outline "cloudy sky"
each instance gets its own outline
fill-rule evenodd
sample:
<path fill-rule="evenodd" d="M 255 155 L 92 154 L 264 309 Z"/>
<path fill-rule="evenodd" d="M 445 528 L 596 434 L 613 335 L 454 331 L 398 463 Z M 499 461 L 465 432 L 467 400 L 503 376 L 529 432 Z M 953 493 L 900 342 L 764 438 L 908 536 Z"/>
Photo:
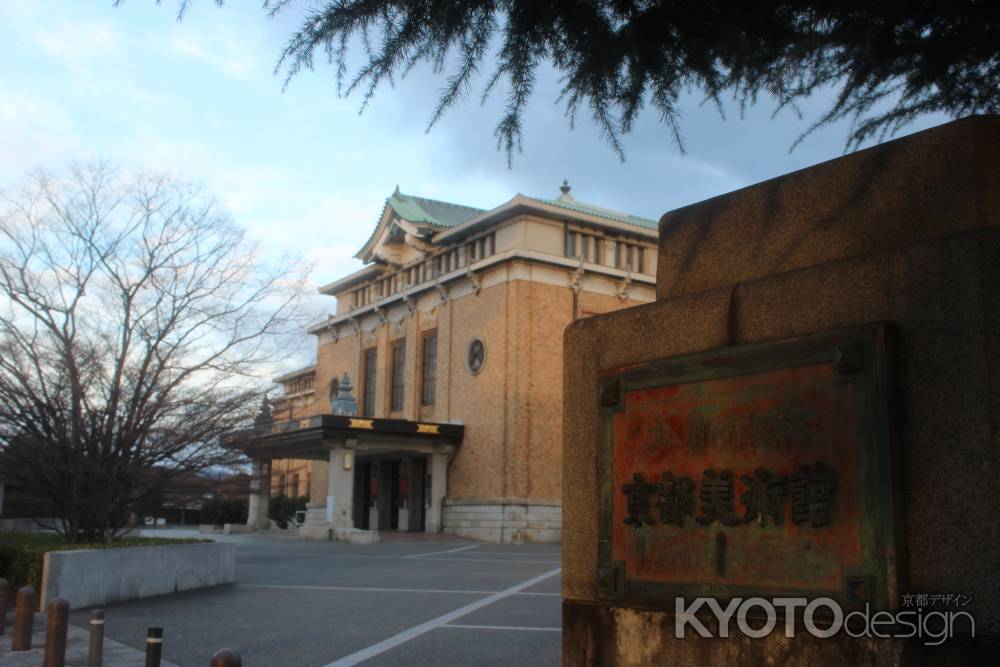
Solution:
<path fill-rule="evenodd" d="M 477 91 L 428 134 L 424 131 L 442 82 L 424 69 L 380 92 L 364 114 L 359 115 L 360 98 L 338 99 L 329 66 L 301 74 L 282 93 L 283 78 L 272 73 L 280 48 L 298 21 L 294 12 L 271 20 L 260 9 L 260 0 L 231 0 L 221 9 L 208 0 L 196 0 L 182 22 L 175 21 L 176 1 L 126 0 L 116 9 L 111 0 L 76 2 L 36 0 L 0 2 L 0 187 L 14 183 L 37 166 L 57 170 L 71 160 L 103 156 L 125 167 L 150 168 L 202 181 L 231 211 L 236 219 L 275 253 L 299 253 L 315 263 L 314 284 L 327 283 L 359 267 L 352 256 L 369 234 L 388 195 L 398 183 L 402 191 L 490 209 L 518 193 L 553 198 L 563 178 L 568 178 L 577 199 L 655 219 L 666 211 L 841 155 L 848 127 L 825 127 L 789 154 L 790 145 L 829 100 L 818 99 L 805 106 L 806 121 L 785 112 L 772 119 L 773 105 L 764 100 L 742 118 L 735 109 L 724 119 L 694 96 L 684 102 L 684 136 L 688 153 L 681 156 L 652 112 L 646 115 L 625 142 L 627 161 L 622 164 L 585 117 L 570 131 L 557 100 L 556 77 L 543 71 L 526 120 L 525 145 L 509 170 L 505 155 L 496 151 L 492 132 L 504 100 L 495 97 L 481 108 Z M 944 122 L 942 117 L 930 117 L 906 129 L 907 133 Z"/>

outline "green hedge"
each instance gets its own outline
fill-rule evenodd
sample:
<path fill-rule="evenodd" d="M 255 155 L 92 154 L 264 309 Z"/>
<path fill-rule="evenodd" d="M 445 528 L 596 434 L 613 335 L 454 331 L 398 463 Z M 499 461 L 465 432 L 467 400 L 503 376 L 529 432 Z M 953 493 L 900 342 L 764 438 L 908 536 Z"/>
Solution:
<path fill-rule="evenodd" d="M 204 503 L 201 512 L 201 523 L 220 526 L 226 523 L 237 524 L 246 524 L 248 515 L 248 500 L 244 498 L 229 499 L 223 498 L 215 498 Z"/>
<path fill-rule="evenodd" d="M 306 505 L 309 499 L 309 496 L 291 497 L 283 495 L 279 495 L 270 498 L 269 503 L 269 518 L 277 522 L 280 528 L 287 528 L 288 524 L 293 520 L 296 512 L 306 510 Z"/>
<path fill-rule="evenodd" d="M 69 544 L 60 535 L 53 533 L 21 532 L 0 533 L 0 576 L 8 581 L 12 597 L 21 586 L 30 585 L 39 595 L 41 588 L 45 552 L 53 551 L 151 546 L 191 543 L 212 542 L 208 539 L 188 538 L 179 539 L 156 537 L 124 537 L 109 543 L 91 543 Z"/>

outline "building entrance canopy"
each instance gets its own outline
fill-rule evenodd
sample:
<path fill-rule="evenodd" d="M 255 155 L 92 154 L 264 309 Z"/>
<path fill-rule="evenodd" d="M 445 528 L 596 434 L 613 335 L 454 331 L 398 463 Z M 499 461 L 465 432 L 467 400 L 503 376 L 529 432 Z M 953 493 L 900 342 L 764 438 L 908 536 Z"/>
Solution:
<path fill-rule="evenodd" d="M 256 430 L 236 434 L 224 442 L 224 446 L 241 450 L 255 460 L 281 459 L 285 458 L 327 460 L 331 449 L 338 446 L 374 452 L 405 451 L 428 453 L 443 449 L 450 452 L 461 442 L 464 435 L 464 425 L 393 419 L 367 418 L 327 414 L 306 418 L 274 422 Z"/>
<path fill-rule="evenodd" d="M 463 425 L 325 414 L 306 418 L 274 422 L 229 437 L 222 443 L 226 447 L 244 451 L 254 462 L 254 478 L 247 524 L 253 529 L 268 528 L 269 463 L 275 459 L 304 459 L 328 462 L 326 504 L 314 507 L 318 515 L 307 512 L 307 533 L 332 535 L 336 529 L 386 529 L 439 531 L 441 526 L 441 507 L 447 488 L 448 462 L 465 435 Z"/>

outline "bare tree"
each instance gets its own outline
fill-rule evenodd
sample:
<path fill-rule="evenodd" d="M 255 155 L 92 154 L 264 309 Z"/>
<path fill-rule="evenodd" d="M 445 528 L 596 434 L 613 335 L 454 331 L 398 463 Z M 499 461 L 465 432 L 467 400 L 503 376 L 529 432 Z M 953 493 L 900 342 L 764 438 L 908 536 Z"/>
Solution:
<path fill-rule="evenodd" d="M 304 267 L 287 263 L 272 267 L 219 206 L 196 187 L 158 175 L 127 176 L 103 163 L 74 167 L 62 179 L 38 175 L 14 192 L 5 192 L 0 217 L 0 469 L 9 483 L 29 491 L 40 513 L 60 519 L 57 528 L 70 541 L 111 539 L 126 528 L 130 514 L 152 508 L 170 481 L 227 461 L 233 455 L 219 448 L 219 436 L 251 421 L 259 403 L 261 382 L 256 379 L 300 325 L 293 318 L 305 277 Z"/>

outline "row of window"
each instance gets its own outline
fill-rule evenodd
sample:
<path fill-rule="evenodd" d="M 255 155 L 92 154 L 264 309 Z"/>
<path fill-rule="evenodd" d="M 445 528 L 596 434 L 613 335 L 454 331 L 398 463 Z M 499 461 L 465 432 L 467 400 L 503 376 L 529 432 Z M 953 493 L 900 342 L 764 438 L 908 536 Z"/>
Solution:
<path fill-rule="evenodd" d="M 310 473 L 307 472 L 306 481 L 306 485 L 304 489 L 300 489 L 300 477 L 299 473 L 294 473 L 290 475 L 281 472 L 276 482 L 272 477 L 271 495 L 283 495 L 291 498 L 295 498 L 304 495 L 309 495 L 309 487 L 311 483 Z"/>
<path fill-rule="evenodd" d="M 646 261 L 646 248 L 638 244 L 621 240 L 612 239 L 567 228 L 565 234 L 565 256 L 576 259 L 582 258 L 584 261 L 639 273 L 645 273 Z"/>
<path fill-rule="evenodd" d="M 351 307 L 356 308 L 364 306 L 402 291 L 411 286 L 426 282 L 495 254 L 495 234 L 491 233 L 445 252 L 435 255 L 409 267 L 403 268 L 377 280 L 368 283 L 351 292 Z"/>
<path fill-rule="evenodd" d="M 296 394 L 308 391 L 314 389 L 314 375 L 310 374 L 293 380 L 285 384 L 284 389 L 284 394 L 289 395 Z"/>
<path fill-rule="evenodd" d="M 421 406 L 434 405 L 436 398 L 437 343 L 436 331 L 422 334 L 420 349 L 420 381 L 419 385 Z M 406 342 L 404 338 L 392 343 L 390 348 L 389 381 L 389 403 L 391 412 L 401 411 L 404 407 L 405 381 L 405 364 Z M 362 372 L 363 378 L 363 389 L 361 411 L 362 416 L 371 417 L 375 415 L 377 368 L 377 349 L 371 348 L 364 351 Z"/>

